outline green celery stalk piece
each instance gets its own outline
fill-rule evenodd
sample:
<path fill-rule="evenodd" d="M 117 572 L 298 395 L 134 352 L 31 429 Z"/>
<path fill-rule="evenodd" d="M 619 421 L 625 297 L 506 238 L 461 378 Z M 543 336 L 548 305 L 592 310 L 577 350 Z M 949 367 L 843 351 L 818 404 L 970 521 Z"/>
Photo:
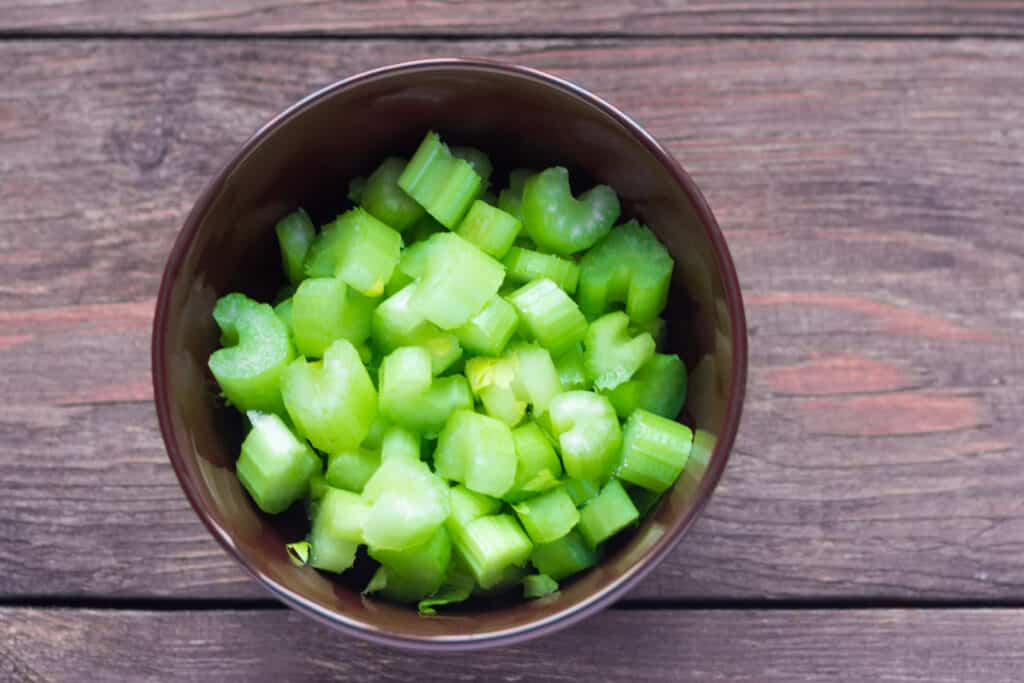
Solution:
<path fill-rule="evenodd" d="M 580 479 L 576 479 L 568 478 L 563 483 L 568 493 L 577 507 L 581 506 L 594 497 L 600 492 L 600 487 L 592 481 Z"/>
<path fill-rule="evenodd" d="M 274 306 L 274 312 L 277 317 L 287 327 L 290 337 L 294 344 L 294 336 L 292 330 L 292 305 L 293 301 L 291 297 L 287 297 Z"/>
<path fill-rule="evenodd" d="M 254 410 L 285 415 L 281 394 L 281 376 L 295 355 L 288 329 L 268 304 L 257 303 L 243 294 L 233 293 L 220 298 L 214 307 L 213 316 L 222 333 L 221 341 L 226 347 L 213 352 L 207 362 L 210 370 L 228 401 L 242 411 Z"/>
<path fill-rule="evenodd" d="M 471 490 L 460 483 L 450 489 L 451 514 L 447 521 L 448 527 L 453 533 L 457 533 L 473 520 L 483 516 L 497 514 L 502 506 L 501 500 Z"/>
<path fill-rule="evenodd" d="M 535 545 L 530 558 L 531 562 L 538 572 L 549 576 L 554 580 L 561 580 L 578 573 L 596 564 L 599 558 L 599 553 L 587 543 L 580 532 L 574 529 L 561 538 L 550 543 Z"/>
<path fill-rule="evenodd" d="M 518 327 L 519 317 L 514 307 L 503 298 L 496 294 L 487 301 L 483 308 L 463 325 L 455 330 L 454 333 L 462 347 L 470 352 L 484 356 L 497 356 L 502 353 Z"/>
<path fill-rule="evenodd" d="M 398 425 L 393 425 L 388 429 L 383 438 L 381 448 L 381 461 L 386 461 L 395 458 L 404 458 L 414 461 L 420 461 L 421 445 L 419 435 L 410 430 Z"/>
<path fill-rule="evenodd" d="M 674 483 L 684 468 L 693 445 L 693 433 L 688 427 L 672 420 L 638 408 L 628 419 L 623 430 L 621 460 L 615 473 L 619 479 L 658 493 L 664 492 Z"/>
<path fill-rule="evenodd" d="M 572 499 L 563 487 L 548 490 L 512 506 L 524 528 L 534 543 L 548 543 L 564 536 L 576 526 L 581 518 Z"/>
<path fill-rule="evenodd" d="M 430 353 L 433 374 L 438 375 L 448 369 L 462 356 L 463 350 L 457 334 L 444 331 L 426 320 L 415 304 L 416 291 L 419 285 L 412 283 L 395 293 L 380 303 L 373 312 L 370 325 L 371 335 L 378 347 L 387 354 L 403 346 L 420 346 Z"/>
<path fill-rule="evenodd" d="M 510 346 L 507 356 L 513 357 L 516 362 L 516 372 L 512 387 L 517 397 L 531 405 L 535 417 L 547 412 L 551 399 L 562 391 L 560 380 L 550 353 L 545 349 L 537 345 L 520 343 Z"/>
<path fill-rule="evenodd" d="M 599 391 L 611 390 L 629 380 L 655 353 L 655 342 L 649 333 L 641 333 L 631 338 L 628 331 L 629 319 L 625 312 L 617 311 L 605 315 L 592 322 L 588 328 L 584 342 L 584 364 L 587 376 L 593 383 L 595 389 Z"/>
<path fill-rule="evenodd" d="M 453 543 L 465 560 L 480 587 L 488 590 L 499 584 L 505 576 L 505 571 L 512 567 L 521 567 L 529 558 L 533 545 L 526 534 L 512 516 L 505 514 L 481 516 L 469 522 L 451 538 Z"/>
<path fill-rule="evenodd" d="M 308 561 L 309 565 L 322 570 L 341 573 L 353 565 L 358 547 L 363 541 L 363 529 L 369 510 L 365 501 L 359 496 L 351 492 L 333 488 L 329 488 L 320 499 L 311 527 L 308 539 L 310 550 Z"/>
<path fill-rule="evenodd" d="M 476 585 L 474 577 L 459 553 L 453 553 L 445 579 L 442 584 L 434 594 L 418 603 L 418 614 L 430 616 L 437 613 L 436 608 L 450 605 L 465 601 L 471 596 Z"/>
<path fill-rule="evenodd" d="M 310 544 L 305 540 L 298 541 L 286 544 L 286 551 L 292 564 L 299 567 L 306 566 L 309 560 L 310 550 Z"/>
<path fill-rule="evenodd" d="M 521 223 L 517 218 L 480 200 L 476 200 L 458 226 L 456 233 L 496 259 L 502 259 L 510 249 L 521 228 Z"/>
<path fill-rule="evenodd" d="M 612 479 L 605 485 L 597 496 L 586 503 L 580 512 L 579 530 L 588 544 L 595 547 L 639 519 L 639 513 L 632 501 L 618 480 Z"/>
<path fill-rule="evenodd" d="M 368 338 L 370 331 L 370 318 L 373 309 L 372 300 L 347 287 L 343 281 L 333 278 L 308 278 L 301 283 L 291 301 L 291 326 L 296 346 L 301 354 L 309 358 L 320 358 L 328 346 L 338 339 L 346 339 L 356 345 L 360 344 Z"/>
<path fill-rule="evenodd" d="M 474 357 L 466 362 L 464 370 L 472 392 L 481 399 L 486 413 L 490 416 L 503 422 L 511 428 L 521 421 L 525 415 L 527 402 L 518 398 L 515 392 L 514 385 L 518 363 L 514 357 L 491 358 L 487 357 Z"/>
<path fill-rule="evenodd" d="M 580 272 L 579 267 L 574 261 L 552 254 L 548 254 L 520 247 L 514 246 L 507 250 L 503 262 L 506 269 L 506 277 L 508 281 L 516 283 L 526 283 L 541 279 L 550 279 L 562 289 L 571 295 L 575 293 L 577 287 Z"/>
<path fill-rule="evenodd" d="M 512 434 L 517 457 L 516 476 L 512 489 L 504 495 L 504 499 L 513 503 L 521 501 L 558 485 L 558 481 L 563 473 L 562 465 L 547 435 L 535 422 L 529 422 L 513 430 Z"/>
<path fill-rule="evenodd" d="M 551 280 L 545 278 L 528 283 L 508 296 L 508 300 L 516 309 L 519 314 L 522 327 L 528 335 L 555 356 L 561 355 L 583 340 L 587 332 L 587 321 L 574 300 L 562 289 Z"/>
<path fill-rule="evenodd" d="M 337 452 L 358 446 L 368 433 L 377 411 L 377 393 L 355 347 L 346 339 L 338 339 L 325 350 L 323 360 L 311 363 L 302 358 L 297 359 L 287 366 L 281 378 L 281 391 L 288 414 L 300 433 L 310 440 L 314 447 L 326 452 Z"/>
<path fill-rule="evenodd" d="M 481 310 L 484 306 L 497 292 L 504 278 L 504 267 L 496 260 L 465 239 L 453 233 L 440 233 L 431 237 L 428 242 L 429 253 L 424 274 L 416 290 L 414 304 L 426 319 L 444 330 L 450 330 L 462 326 Z"/>
<path fill-rule="evenodd" d="M 419 203 L 430 215 L 447 228 L 454 229 L 480 191 L 482 185 L 481 178 L 466 161 L 456 158 L 435 132 L 429 132 L 424 139 L 398 179 L 399 187 Z"/>
<path fill-rule="evenodd" d="M 470 490 L 497 498 L 506 493 L 514 484 L 517 459 L 512 433 L 508 426 L 499 420 L 467 410 L 459 410 L 452 414 L 439 436 L 437 448 L 434 454 L 434 463 L 438 474 L 446 479 L 463 483 Z"/>
<path fill-rule="evenodd" d="M 333 487 L 343 489 L 357 493 L 361 493 L 366 483 L 379 467 L 381 460 L 381 455 L 378 451 L 360 447 L 353 449 L 348 449 L 329 455 L 326 473 L 326 482 Z"/>
<path fill-rule="evenodd" d="M 524 187 L 528 178 L 535 174 L 534 170 L 520 168 L 510 172 L 509 177 L 509 186 L 501 191 L 498 197 L 498 208 L 522 221 L 521 207 Z"/>
<path fill-rule="evenodd" d="M 391 422 L 405 427 L 427 438 L 431 438 L 440 432 L 450 416 L 455 410 L 472 408 L 473 400 L 465 377 L 458 375 L 436 378 L 432 378 L 430 353 L 424 348 L 412 346 L 398 348 L 382 360 L 378 377 L 380 392 L 380 409 L 385 418 Z"/>
<path fill-rule="evenodd" d="M 421 461 L 398 457 L 382 461 L 381 465 L 364 487 L 363 496 L 370 506 L 364 527 L 364 540 L 370 547 L 380 550 L 405 550 L 427 542 L 450 515 L 449 487 Z"/>
<path fill-rule="evenodd" d="M 552 167 L 530 177 L 524 184 L 521 210 L 524 232 L 543 250 L 562 256 L 566 256 L 588 249 L 609 233 L 620 212 L 619 200 L 613 189 L 605 185 L 599 185 L 584 193 L 577 199 L 573 197 L 569 184 L 569 173 L 564 167 Z"/>
<path fill-rule="evenodd" d="M 582 344 L 578 344 L 559 356 L 554 362 L 557 370 L 560 382 L 564 390 L 587 389 L 590 383 L 587 377 L 584 362 L 584 356 Z"/>
<path fill-rule="evenodd" d="M 444 583 L 452 557 L 452 546 L 448 531 L 441 525 L 425 543 L 403 550 L 392 550 L 370 547 L 369 552 L 371 557 L 381 563 L 384 577 L 376 580 L 378 584 L 376 592 L 391 600 L 406 603 L 417 602 L 437 592 Z"/>
<path fill-rule="evenodd" d="M 275 231 L 280 247 L 284 272 L 289 282 L 296 285 L 305 278 L 304 263 L 306 255 L 315 237 L 315 229 L 307 213 L 301 208 L 281 219 L 275 226 Z"/>
<path fill-rule="evenodd" d="M 595 318 L 608 311 L 612 304 L 625 302 L 627 315 L 637 325 L 649 323 L 656 319 L 665 306 L 673 268 L 673 260 L 666 249 L 648 228 L 633 220 L 614 229 L 580 260 L 581 269 L 577 297 L 581 308 L 588 318 Z"/>
<path fill-rule="evenodd" d="M 478 191 L 478 196 L 482 196 L 489 184 L 489 181 L 493 171 L 493 166 L 488 156 L 482 151 L 474 147 L 462 146 L 451 147 L 451 153 L 454 158 L 462 160 L 469 164 L 472 169 L 480 178 L 480 187 Z"/>
<path fill-rule="evenodd" d="M 358 199 L 353 199 L 378 220 L 400 232 L 404 231 L 418 221 L 425 213 L 424 209 L 398 185 L 398 181 L 408 162 L 401 157 L 387 157 L 365 182 L 365 186 Z"/>
<path fill-rule="evenodd" d="M 355 208 L 346 212 L 325 228 L 325 233 L 337 233 L 330 244 L 334 265 L 334 275 L 364 295 L 371 297 L 380 297 L 384 292 L 384 288 L 399 263 L 402 245 L 401 235 L 393 228 L 380 221 L 362 208 Z"/>
<path fill-rule="evenodd" d="M 550 421 L 554 434 L 559 442 L 565 472 L 572 478 L 602 481 L 610 475 L 618 455 L 621 442 L 621 429 L 614 409 L 606 397 L 592 392 L 576 390 L 559 394 L 552 399 L 549 408 Z"/>
<path fill-rule="evenodd" d="M 537 599 L 558 592 L 558 583 L 550 577 L 544 574 L 538 574 L 534 575 L 529 575 L 523 578 L 523 594 L 525 599 Z"/>
<path fill-rule="evenodd" d="M 631 380 L 620 385 L 607 394 L 621 419 L 626 419 L 638 408 L 673 420 L 680 412 L 685 402 L 688 380 L 686 368 L 678 356 L 660 354 L 656 353 L 638 370 Z"/>
<path fill-rule="evenodd" d="M 243 486 L 261 510 L 269 514 L 279 514 L 306 495 L 313 475 L 320 472 L 321 461 L 306 444 L 295 436 L 281 418 L 275 414 L 250 411 L 246 415 L 252 426 L 242 445 L 240 456 L 236 464 L 236 473 Z"/>

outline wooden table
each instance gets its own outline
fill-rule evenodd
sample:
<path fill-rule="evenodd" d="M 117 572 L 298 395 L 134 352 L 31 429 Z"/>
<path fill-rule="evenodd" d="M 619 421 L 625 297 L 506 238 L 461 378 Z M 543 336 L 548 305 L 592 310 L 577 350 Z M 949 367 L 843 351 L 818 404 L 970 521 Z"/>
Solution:
<path fill-rule="evenodd" d="M 0 1 L 0 680 L 215 680 L 504 679 L 1019 681 L 1024 675 L 1024 431 L 1024 3 L 1007 0 L 708 0 L 697 2 L 531 0 L 517 3 L 339 2 L 96 0 Z M 151 401 L 149 339 L 154 297 L 166 253 L 201 187 L 251 131 L 304 93 L 364 69 L 421 56 L 482 55 L 538 67 L 577 82 L 633 114 L 670 148 L 703 188 L 726 233 L 741 276 L 750 327 L 751 371 L 744 420 L 729 468 L 707 511 L 676 552 L 621 604 L 567 632 L 517 648 L 449 659 L 411 656 L 340 637 L 280 606 L 242 573 L 203 529 L 181 493 L 164 453 Z"/>

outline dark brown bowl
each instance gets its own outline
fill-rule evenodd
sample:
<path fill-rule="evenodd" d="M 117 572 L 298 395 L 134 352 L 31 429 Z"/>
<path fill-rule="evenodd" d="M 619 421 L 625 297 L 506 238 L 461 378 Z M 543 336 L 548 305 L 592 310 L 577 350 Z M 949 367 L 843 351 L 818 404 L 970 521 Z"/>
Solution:
<path fill-rule="evenodd" d="M 344 632 L 379 643 L 421 650 L 464 650 L 512 643 L 550 633 L 595 613 L 630 590 L 676 546 L 706 503 L 722 474 L 739 424 L 746 374 L 746 331 L 740 289 L 726 243 L 703 196 L 677 162 L 639 125 L 607 103 L 572 84 L 531 69 L 478 60 L 447 59 L 415 62 L 379 69 L 338 82 L 303 99 L 257 132 L 208 186 L 189 215 L 170 254 L 160 288 L 153 332 L 152 363 L 157 412 L 169 457 L 191 505 L 215 537 L 267 589 L 290 606 Z M 435 617 L 420 617 L 412 609 L 361 596 L 356 580 L 335 580 L 314 570 L 292 566 L 283 545 L 304 533 L 299 516 L 273 519 L 257 511 L 233 474 L 241 436 L 239 419 L 221 403 L 206 364 L 219 339 L 210 311 L 219 295 L 238 290 L 268 299 L 283 280 L 272 230 L 276 220 L 300 205 L 322 223 L 343 207 L 346 182 L 391 153 L 409 154 L 427 129 L 437 129 L 449 142 L 476 145 L 491 154 L 498 172 L 517 166 L 567 165 L 575 178 L 610 184 L 622 196 L 624 213 L 651 225 L 677 261 L 667 317 L 670 347 L 682 356 L 690 372 L 688 407 L 681 419 L 697 430 L 696 447 L 682 477 L 645 521 L 596 567 L 544 600 L 479 603 Z"/>

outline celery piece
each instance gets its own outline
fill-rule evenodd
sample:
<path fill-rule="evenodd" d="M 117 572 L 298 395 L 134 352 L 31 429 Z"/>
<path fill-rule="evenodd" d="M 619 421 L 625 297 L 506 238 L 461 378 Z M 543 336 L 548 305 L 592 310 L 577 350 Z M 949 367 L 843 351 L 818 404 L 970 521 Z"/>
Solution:
<path fill-rule="evenodd" d="M 404 550 L 427 542 L 450 514 L 449 487 L 421 461 L 404 458 L 392 458 L 384 461 L 364 487 L 363 496 L 370 506 L 364 527 L 364 540 L 370 547 L 382 550 Z"/>
<path fill-rule="evenodd" d="M 451 147 L 451 153 L 454 158 L 463 160 L 469 164 L 472 169 L 480 178 L 480 187 L 478 192 L 478 196 L 482 195 L 488 186 L 493 170 L 493 166 L 488 156 L 482 151 L 474 147 L 462 146 Z"/>
<path fill-rule="evenodd" d="M 442 584 L 434 594 L 418 603 L 418 612 L 422 615 L 435 615 L 437 607 L 463 602 L 470 597 L 476 585 L 475 579 L 465 562 L 459 554 L 455 553 L 450 561 L 448 571 Z"/>
<path fill-rule="evenodd" d="M 335 452 L 358 446 L 368 433 L 377 411 L 377 394 L 355 347 L 348 340 L 340 339 L 327 348 L 322 361 L 311 363 L 301 358 L 296 359 L 285 370 L 281 378 L 281 390 L 288 413 L 300 433 L 310 440 L 315 447 L 325 452 Z"/>
<path fill-rule="evenodd" d="M 321 570 L 337 573 L 341 573 L 352 567 L 354 563 L 359 544 L 355 542 L 341 539 L 335 539 L 313 527 L 308 537 L 309 548 L 308 565 Z"/>
<path fill-rule="evenodd" d="M 426 349 L 430 354 L 433 374 L 437 375 L 446 370 L 462 356 L 462 349 L 457 336 L 453 333 L 440 330 L 437 326 L 425 320 L 422 314 L 414 304 L 418 284 L 410 284 L 381 302 L 373 312 L 371 323 L 371 335 L 382 351 L 391 352 L 400 347 L 407 346 L 417 346 Z"/>
<path fill-rule="evenodd" d="M 660 354 L 656 353 L 638 370 L 631 380 L 620 385 L 607 394 L 621 419 L 626 419 L 638 408 L 673 420 L 679 413 L 685 401 L 687 389 L 687 374 L 685 366 L 678 356 Z"/>
<path fill-rule="evenodd" d="M 329 488 L 319 501 L 316 513 L 313 519 L 308 539 L 310 546 L 309 565 L 316 568 L 337 573 L 343 572 L 353 565 L 357 548 L 363 541 L 363 528 L 369 512 L 369 507 L 361 497 L 348 491 Z"/>
<path fill-rule="evenodd" d="M 310 545 L 308 541 L 304 540 L 286 544 L 286 551 L 292 564 L 299 567 L 306 566 L 309 560 L 310 550 Z"/>
<path fill-rule="evenodd" d="M 481 516 L 467 523 L 459 533 L 453 535 L 453 543 L 465 560 L 481 588 L 486 589 L 495 587 L 504 577 L 505 571 L 510 567 L 522 566 L 529 558 L 533 545 L 526 534 L 512 516 L 505 514 Z"/>
<path fill-rule="evenodd" d="M 580 479 L 576 479 L 568 478 L 563 483 L 568 493 L 577 507 L 581 506 L 599 493 L 600 489 L 598 485 L 591 481 Z"/>
<path fill-rule="evenodd" d="M 621 429 L 614 409 L 606 397 L 590 392 L 577 390 L 559 394 L 552 399 L 549 408 L 551 425 L 559 442 L 563 465 L 567 474 L 572 478 L 602 481 L 610 474 L 621 444 Z"/>
<path fill-rule="evenodd" d="M 384 436 L 391 424 L 379 410 L 371 424 L 369 431 L 361 444 L 364 448 L 379 451 L 382 445 Z"/>
<path fill-rule="evenodd" d="M 346 286 L 344 282 L 334 278 L 308 278 L 301 283 L 292 299 L 291 311 L 292 331 L 298 351 L 309 358 L 320 358 L 328 346 L 338 339 L 346 339 L 355 344 L 361 344 L 369 335 L 371 306 L 366 303 L 367 299 Z"/>
<path fill-rule="evenodd" d="M 655 351 L 655 342 L 649 333 L 642 333 L 634 337 L 630 337 L 628 331 L 629 318 L 624 312 L 616 311 L 605 315 L 592 322 L 588 328 L 584 342 L 584 363 L 588 378 L 593 381 L 594 388 L 599 391 L 610 390 L 629 380 L 643 364 L 651 358 Z"/>
<path fill-rule="evenodd" d="M 406 166 L 406 160 L 399 157 L 387 157 L 366 180 L 365 187 L 357 201 L 366 211 L 385 224 L 400 232 L 406 230 L 424 215 L 424 209 L 398 186 L 398 180 Z"/>
<path fill-rule="evenodd" d="M 471 490 L 461 484 L 450 488 L 450 495 L 451 513 L 447 523 L 450 529 L 456 532 L 464 528 L 466 524 L 482 516 L 497 514 L 502 506 L 502 502 L 495 498 Z"/>
<path fill-rule="evenodd" d="M 274 306 L 274 313 L 285 325 L 293 342 L 294 342 L 294 336 L 292 332 L 292 307 L 293 301 L 291 297 L 287 297 Z"/>
<path fill-rule="evenodd" d="M 599 554 L 584 539 L 578 530 L 573 530 L 561 538 L 551 543 L 535 545 L 530 558 L 531 563 L 538 571 L 556 580 L 561 580 L 593 566 L 599 560 Z"/>
<path fill-rule="evenodd" d="M 599 185 L 584 193 L 577 199 L 573 197 L 569 184 L 569 173 L 564 167 L 551 167 L 531 177 L 524 184 L 521 209 L 524 232 L 543 250 L 565 256 L 590 248 L 609 232 L 619 215 L 620 208 L 618 198 L 614 191 L 606 185 Z"/>
<path fill-rule="evenodd" d="M 576 292 L 580 272 L 579 267 L 575 262 L 555 255 L 514 246 L 509 249 L 504 257 L 503 262 L 507 272 L 506 276 L 508 281 L 522 283 L 526 283 L 539 279 L 547 278 L 551 280 L 570 295 Z"/>
<path fill-rule="evenodd" d="M 521 224 L 518 219 L 480 200 L 476 200 L 458 226 L 456 233 L 496 259 L 502 259 L 510 249 L 521 228 Z"/>
<path fill-rule="evenodd" d="M 508 565 L 493 579 L 493 583 L 485 589 L 483 586 L 477 586 L 474 590 L 474 595 L 486 597 L 497 596 L 504 594 L 521 584 L 527 573 L 526 566 Z"/>
<path fill-rule="evenodd" d="M 240 456 L 236 464 L 236 473 L 243 486 L 261 510 L 270 514 L 280 513 L 306 495 L 311 477 L 320 471 L 320 461 L 310 448 L 293 434 L 278 415 L 249 411 L 247 415 L 252 427 L 242 444 Z"/>
<path fill-rule="evenodd" d="M 393 425 L 386 432 L 382 441 L 380 458 L 382 462 L 395 458 L 404 458 L 415 461 L 420 460 L 420 438 L 418 434 L 398 425 Z"/>
<path fill-rule="evenodd" d="M 487 356 L 496 356 L 502 353 L 518 326 L 519 318 L 515 308 L 503 298 L 496 294 L 487 301 L 481 310 L 460 327 L 455 329 L 454 333 L 463 348 L 472 353 Z"/>
<path fill-rule="evenodd" d="M 357 493 L 361 493 L 366 483 L 380 465 L 382 455 L 378 452 L 367 448 L 360 447 L 352 449 L 348 449 L 329 455 L 326 473 L 326 482 L 333 487 L 343 489 Z"/>
<path fill-rule="evenodd" d="M 516 476 L 512 489 L 504 495 L 504 499 L 514 503 L 558 485 L 558 480 L 563 472 L 561 463 L 548 437 L 536 423 L 530 422 L 513 430 L 512 434 L 517 456 Z"/>
<path fill-rule="evenodd" d="M 560 382 L 564 390 L 585 389 L 590 385 L 586 374 L 582 344 L 578 344 L 559 356 L 554 362 L 557 370 Z"/>
<path fill-rule="evenodd" d="M 429 214 L 425 214 L 421 218 L 412 225 L 408 230 L 404 232 L 404 237 L 407 244 L 415 244 L 424 242 L 433 235 L 441 232 L 445 232 L 448 229 Z"/>
<path fill-rule="evenodd" d="M 478 193 L 482 185 L 481 178 L 466 161 L 454 157 L 435 132 L 429 132 L 426 136 L 400 176 L 398 182 L 399 187 L 412 197 L 432 216 L 448 229 L 454 229 Z"/>
<path fill-rule="evenodd" d="M 497 292 L 504 278 L 504 268 L 500 263 L 463 238 L 453 233 L 440 233 L 429 238 L 429 253 L 424 274 L 417 288 L 414 303 L 426 319 L 443 329 L 448 330 L 461 326 L 478 313 Z"/>
<path fill-rule="evenodd" d="M 402 550 L 392 550 L 370 547 L 368 552 L 372 558 L 380 562 L 385 573 L 378 591 L 386 598 L 400 602 L 416 602 L 433 594 L 443 585 L 450 564 L 452 553 L 452 546 L 448 532 L 444 526 L 440 526 L 425 543 Z"/>
<path fill-rule="evenodd" d="M 523 578 L 523 596 L 527 599 L 537 599 L 558 592 L 558 583 L 550 577 L 544 574 L 539 574 L 535 575 L 529 575 Z"/>
<path fill-rule="evenodd" d="M 462 482 L 470 490 L 499 498 L 510 489 L 514 483 L 517 459 L 511 431 L 507 425 L 496 419 L 475 413 L 470 410 L 459 410 L 452 415 L 438 437 L 438 445 L 434 455 L 434 463 L 438 474 L 448 480 Z"/>
<path fill-rule="evenodd" d="M 513 386 L 518 365 L 514 357 L 501 358 L 475 357 L 466 362 L 465 373 L 472 392 L 481 399 L 486 413 L 512 427 L 519 423 L 525 415 L 527 403 L 518 397 Z"/>
<path fill-rule="evenodd" d="M 535 416 L 544 413 L 553 397 L 562 391 L 558 374 L 549 352 L 537 345 L 520 343 L 510 348 L 509 353 L 516 361 L 516 371 L 513 387 L 517 397 L 530 403 Z"/>
<path fill-rule="evenodd" d="M 632 501 L 618 480 L 612 479 L 602 489 L 600 493 L 583 507 L 580 513 L 579 529 L 587 543 L 594 547 L 638 520 L 639 514 Z"/>
<path fill-rule="evenodd" d="M 531 282 L 512 293 L 508 298 L 519 314 L 522 326 L 533 339 L 550 351 L 553 356 L 558 356 L 567 351 L 583 339 L 587 332 L 587 322 L 577 305 L 560 287 L 551 280 L 546 278 Z"/>
<path fill-rule="evenodd" d="M 473 404 L 468 384 L 465 378 L 460 375 L 432 379 L 430 353 L 424 348 L 412 346 L 399 348 L 383 359 L 379 370 L 380 408 L 385 418 L 427 437 L 438 434 L 454 410 L 471 408 Z"/>
<path fill-rule="evenodd" d="M 220 298 L 214 307 L 213 316 L 222 333 L 221 341 L 226 347 L 213 352 L 208 361 L 209 368 L 228 401 L 241 411 L 254 410 L 284 414 L 281 393 L 281 377 L 295 353 L 286 325 L 279 319 L 270 305 L 258 303 L 238 292 Z"/>
<path fill-rule="evenodd" d="M 301 208 L 282 219 L 276 224 L 275 229 L 281 252 L 283 269 L 289 282 L 296 284 L 305 278 L 304 267 L 304 262 L 307 252 L 315 237 L 315 229 L 307 213 Z"/>
<path fill-rule="evenodd" d="M 501 191 L 498 198 L 498 207 L 502 210 L 518 219 L 522 220 L 521 207 L 524 187 L 528 178 L 535 174 L 534 170 L 520 168 L 510 172 L 509 177 L 509 186 Z"/>
<path fill-rule="evenodd" d="M 693 444 L 693 433 L 688 427 L 673 420 L 649 412 L 638 408 L 628 419 L 623 429 L 621 459 L 615 475 L 625 481 L 658 493 L 665 491 L 675 482 L 685 465 Z"/>
<path fill-rule="evenodd" d="M 339 232 L 333 244 L 333 250 L 336 276 L 366 296 L 377 297 L 383 294 L 385 285 L 390 279 L 400 259 L 402 238 L 396 230 L 380 221 L 361 207 L 347 211 L 324 230 Z"/>
<path fill-rule="evenodd" d="M 548 543 L 564 536 L 576 525 L 580 518 L 576 507 L 572 499 L 563 487 L 548 490 L 512 506 L 524 528 L 534 543 Z"/>
<path fill-rule="evenodd" d="M 636 324 L 641 325 L 653 321 L 665 307 L 674 263 L 667 250 L 648 228 L 633 220 L 614 229 L 582 258 L 578 298 L 581 308 L 588 317 L 594 318 L 607 311 L 612 304 L 624 302 L 630 319 Z"/>
<path fill-rule="evenodd" d="M 398 265 L 398 269 L 405 274 L 412 280 L 416 280 L 425 274 L 430 256 L 430 240 L 417 241 L 419 242 L 410 243 L 402 250 Z"/>

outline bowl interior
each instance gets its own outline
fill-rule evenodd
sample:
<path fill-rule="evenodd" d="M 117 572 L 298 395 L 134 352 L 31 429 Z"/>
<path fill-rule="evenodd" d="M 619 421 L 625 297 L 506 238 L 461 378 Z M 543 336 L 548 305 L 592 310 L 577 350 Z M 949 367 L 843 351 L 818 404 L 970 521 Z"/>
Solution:
<path fill-rule="evenodd" d="M 636 127 L 613 110 L 565 84 L 524 69 L 455 61 L 412 65 L 375 72 L 321 91 L 279 117 L 255 136 L 196 204 L 169 259 L 154 331 L 154 369 L 158 408 L 168 450 L 185 490 L 210 529 L 264 583 L 294 605 L 350 631 L 411 646 L 473 646 L 535 632 L 616 597 L 666 553 L 693 520 L 721 473 L 738 421 L 745 361 L 745 335 L 738 286 L 714 219 L 691 183 Z M 479 604 L 431 618 L 419 618 L 409 609 L 360 596 L 365 576 L 335 580 L 315 571 L 292 566 L 283 546 L 305 532 L 300 514 L 273 519 L 258 512 L 233 475 L 241 437 L 240 419 L 220 402 L 205 361 L 218 345 L 218 332 L 210 314 L 217 297 L 234 290 L 268 300 L 283 282 L 273 227 L 278 218 L 303 205 L 320 225 L 345 208 L 348 179 L 368 172 L 388 154 L 409 155 L 427 129 L 438 130 L 448 143 L 478 146 L 492 156 L 499 186 L 510 168 L 566 165 L 583 190 L 593 181 L 610 184 L 622 197 L 624 214 L 649 224 L 677 261 L 666 319 L 670 349 L 683 357 L 690 374 L 689 398 L 682 419 L 696 430 L 695 448 L 683 476 L 639 529 L 618 545 L 599 566 L 564 587 L 558 594 L 538 601 Z"/>

